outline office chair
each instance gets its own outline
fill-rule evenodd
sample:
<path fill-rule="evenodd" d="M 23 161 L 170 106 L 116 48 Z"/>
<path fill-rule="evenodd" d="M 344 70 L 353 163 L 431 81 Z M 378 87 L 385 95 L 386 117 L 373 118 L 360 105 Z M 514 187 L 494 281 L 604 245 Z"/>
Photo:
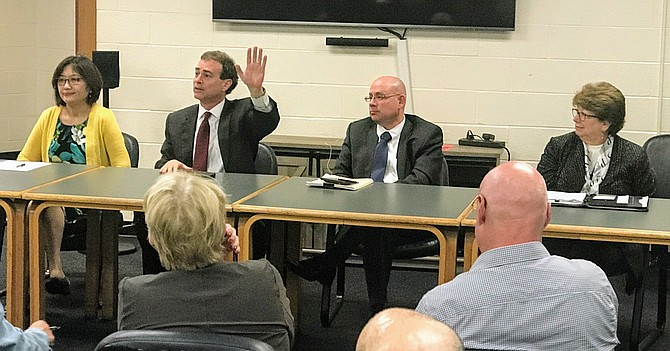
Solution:
<path fill-rule="evenodd" d="M 271 246 L 271 221 L 267 220 L 260 220 L 254 224 L 252 233 L 253 237 L 252 244 L 253 259 L 258 259 L 266 257 Z M 255 173 L 257 174 L 278 175 L 278 162 L 277 157 L 273 149 L 269 146 L 259 141 L 258 149 L 255 161 Z"/>
<path fill-rule="evenodd" d="M 663 134 L 651 137 L 644 143 L 643 148 L 646 152 L 651 166 L 655 174 L 655 179 L 656 191 L 652 197 L 670 199 L 670 134 Z M 666 318 L 667 288 L 668 252 L 668 246 L 652 245 L 652 251 L 658 254 L 658 293 L 657 330 L 653 331 L 639 346 L 640 349 L 644 349 L 656 340 L 664 330 Z M 633 325 L 631 329 L 631 340 L 639 341 L 640 335 L 640 328 L 642 313 L 643 295 L 641 295 L 638 302 L 638 295 L 636 294 L 634 303 L 633 316 Z M 631 349 L 635 349 L 639 345 L 631 345 Z"/>
<path fill-rule="evenodd" d="M 261 142 L 258 145 L 258 150 L 255 162 L 255 174 L 261 174 L 278 175 L 278 164 L 277 157 L 273 149 L 269 146 Z"/>
<path fill-rule="evenodd" d="M 61 249 L 63 251 L 74 251 L 85 252 L 86 248 L 87 220 L 87 216 L 86 211 L 82 211 L 74 208 L 65 208 L 66 219 Z M 131 167 L 137 168 L 139 161 L 139 144 L 137 139 L 129 134 L 122 132 L 124 143 L 129 155 Z M 131 254 L 137 251 L 137 247 L 134 244 L 126 242 L 119 242 L 119 255 L 124 255 Z M 122 225 L 119 231 L 120 235 L 135 236 L 134 231 L 134 226 L 132 222 L 123 222 L 119 216 L 119 221 Z"/>
<path fill-rule="evenodd" d="M 332 282 L 329 284 L 324 284 L 322 288 L 322 294 L 320 314 L 320 319 L 322 327 L 329 327 L 339 311 L 344 300 L 345 280 L 345 264 L 343 263 L 337 268 L 336 279 L 336 295 L 334 299 L 331 298 Z M 416 258 L 430 256 L 434 256 L 439 254 L 439 242 L 437 238 L 430 233 L 418 232 L 417 235 L 421 235 L 422 239 L 414 242 L 406 243 L 396 246 L 393 255 L 393 260 Z M 344 226 L 336 230 L 336 225 L 328 225 L 326 246 L 326 250 L 336 243 L 337 239 L 349 226 Z M 443 186 L 449 186 L 449 172 L 447 162 L 443 156 L 439 183 Z M 360 247 L 353 253 L 360 256 L 362 251 Z"/>
<path fill-rule="evenodd" d="M 125 330 L 112 333 L 99 342 L 94 351 L 200 351 L 273 351 L 274 349 L 268 344 L 262 341 L 241 336 L 224 334 L 218 334 L 202 332 L 165 331 L 161 330 Z"/>

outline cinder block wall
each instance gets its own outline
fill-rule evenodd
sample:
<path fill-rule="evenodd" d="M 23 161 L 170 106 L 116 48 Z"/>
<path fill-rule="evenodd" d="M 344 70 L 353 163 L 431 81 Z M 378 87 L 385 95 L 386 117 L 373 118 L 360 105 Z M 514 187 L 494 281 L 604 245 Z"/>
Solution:
<path fill-rule="evenodd" d="M 668 73 L 668 0 L 553 1 L 547 0 L 517 0 L 517 23 L 515 32 L 445 31 L 409 30 L 407 34 L 414 112 L 444 128 L 445 142 L 455 143 L 471 128 L 475 133 L 492 132 L 498 139 L 507 141 L 513 159 L 536 163 L 548 138 L 571 130 L 571 96 L 586 81 L 607 80 L 619 87 L 627 97 L 627 121 L 621 135 L 641 144 L 651 135 L 670 132 Z M 376 29 L 331 27 L 223 24 L 211 22 L 211 0 L 98 0 L 98 50 L 120 50 L 121 62 L 121 87 L 112 91 L 110 101 L 123 130 L 135 135 L 141 142 L 141 167 L 151 167 L 159 155 L 167 112 L 195 103 L 191 89 L 193 69 L 202 51 L 222 48 L 243 64 L 247 46 L 261 45 L 269 56 L 266 84 L 269 93 L 278 101 L 282 119 L 276 134 L 342 137 L 348 122 L 367 115 L 367 106 L 363 100 L 371 81 L 379 75 L 398 75 L 397 38 Z M 40 110 L 52 103 L 43 98 L 33 112 L 14 104 L 10 114 L 0 117 L 0 122 L 18 126 L 18 133 L 0 129 L 0 147 L 5 147 L 10 139 L 20 146 Z M 377 37 L 391 39 L 389 48 L 338 48 L 325 46 L 325 36 Z M 0 68 L 0 101 L 7 100 L 8 84 L 17 84 L 25 91 L 36 90 L 36 84 L 19 73 L 9 73 Z M 248 96 L 248 92 L 242 84 L 234 93 L 234 97 Z M 38 65 L 42 70 L 51 72 L 55 62 Z M 16 8 L 26 1 L 11 0 Z M 33 0 L 27 3 L 50 3 Z"/>

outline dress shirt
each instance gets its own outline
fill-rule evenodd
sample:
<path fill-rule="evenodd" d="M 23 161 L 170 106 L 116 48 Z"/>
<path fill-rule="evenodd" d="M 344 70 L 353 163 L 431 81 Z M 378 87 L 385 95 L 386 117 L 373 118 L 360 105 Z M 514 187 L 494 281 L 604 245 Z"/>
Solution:
<path fill-rule="evenodd" d="M 9 323 L 5 318 L 5 314 L 4 307 L 0 303 L 0 350 L 27 351 L 34 351 L 51 350 L 49 347 L 49 338 L 45 332 L 36 328 L 30 328 L 22 331 Z"/>
<path fill-rule="evenodd" d="M 384 132 L 388 132 L 391 136 L 391 140 L 387 143 L 388 148 L 388 152 L 387 163 L 383 180 L 385 184 L 386 183 L 396 183 L 399 179 L 397 167 L 397 157 L 398 147 L 400 139 L 400 135 L 405 123 L 405 119 L 404 116 L 402 122 L 393 128 L 388 130 L 377 124 L 377 133 L 378 139 Z"/>
<path fill-rule="evenodd" d="M 210 112 L 211 114 L 209 119 L 210 129 L 207 168 L 207 172 L 225 172 L 225 167 L 219 146 L 218 136 L 217 132 L 221 114 L 223 110 L 225 99 L 208 111 L 201 105 L 198 106 L 198 117 L 195 131 L 193 148 L 195 157 L 195 143 L 197 140 L 197 132 L 204 118 L 205 112 Z M 264 94 L 259 97 L 251 97 L 252 104 L 256 110 L 266 113 L 272 111 L 272 106 L 270 102 L 268 94 L 264 90 Z"/>
<path fill-rule="evenodd" d="M 433 317 L 451 326 L 462 339 L 465 347 L 469 349 L 521 350 L 613 350 L 618 343 L 617 334 L 617 320 L 618 300 L 604 272 L 591 262 L 583 260 L 571 260 L 558 256 L 551 256 L 541 242 L 532 242 L 493 249 L 483 253 L 468 272 L 462 273 L 450 282 L 434 288 L 422 298 L 417 307 L 417 311 Z"/>

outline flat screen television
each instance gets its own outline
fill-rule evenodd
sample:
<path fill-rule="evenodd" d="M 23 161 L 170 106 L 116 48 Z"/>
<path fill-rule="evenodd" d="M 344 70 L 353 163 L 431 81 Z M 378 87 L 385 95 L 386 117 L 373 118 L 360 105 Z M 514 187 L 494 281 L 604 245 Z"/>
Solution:
<path fill-rule="evenodd" d="M 213 21 L 221 21 L 255 23 L 274 23 L 287 24 L 360 26 L 373 27 L 412 28 L 439 28 L 501 30 L 514 30 L 515 22 L 515 0 L 213 0 Z"/>

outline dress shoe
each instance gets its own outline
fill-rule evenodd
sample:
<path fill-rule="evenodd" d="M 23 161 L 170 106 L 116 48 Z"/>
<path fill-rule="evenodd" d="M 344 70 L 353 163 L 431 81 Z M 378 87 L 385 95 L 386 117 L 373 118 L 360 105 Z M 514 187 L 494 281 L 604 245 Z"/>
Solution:
<path fill-rule="evenodd" d="M 68 278 L 65 277 L 61 278 L 50 278 L 46 281 L 45 286 L 46 291 L 51 294 L 68 295 L 70 294 L 70 282 Z"/>
<path fill-rule="evenodd" d="M 317 281 L 322 284 L 325 285 L 331 284 L 333 281 L 336 273 L 336 269 L 323 269 L 320 267 L 316 268 L 312 268 L 310 264 L 303 261 L 287 261 L 286 266 L 294 273 L 304 279 L 310 281 Z"/>

